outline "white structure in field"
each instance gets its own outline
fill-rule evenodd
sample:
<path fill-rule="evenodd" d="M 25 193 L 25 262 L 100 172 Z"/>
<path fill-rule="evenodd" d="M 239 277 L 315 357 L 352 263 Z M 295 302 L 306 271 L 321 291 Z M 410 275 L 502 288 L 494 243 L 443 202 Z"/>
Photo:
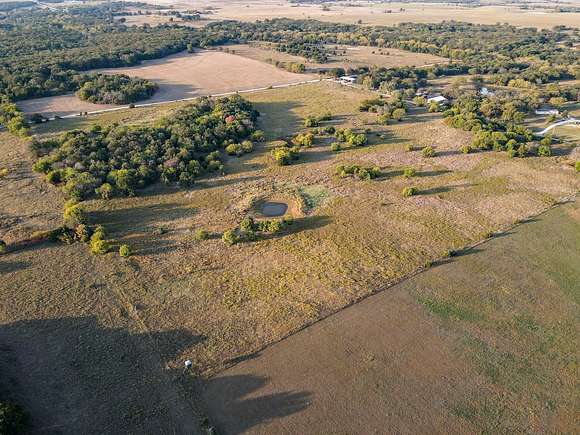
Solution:
<path fill-rule="evenodd" d="M 540 115 L 558 115 L 559 113 L 560 112 L 556 109 L 537 109 L 536 111 L 535 109 L 535 114 Z"/>
<path fill-rule="evenodd" d="M 447 100 L 448 99 L 441 95 L 433 97 L 427 99 L 427 103 L 435 103 L 440 104 L 447 101 Z"/>
<path fill-rule="evenodd" d="M 339 81 L 343 84 L 353 84 L 356 82 L 357 78 L 357 76 L 353 75 L 349 76 L 343 76 L 339 78 Z"/>

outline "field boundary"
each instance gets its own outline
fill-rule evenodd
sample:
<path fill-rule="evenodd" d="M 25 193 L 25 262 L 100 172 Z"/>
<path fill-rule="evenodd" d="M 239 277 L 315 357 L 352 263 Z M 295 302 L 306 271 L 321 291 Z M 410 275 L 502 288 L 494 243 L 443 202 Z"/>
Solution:
<path fill-rule="evenodd" d="M 221 369 L 206 379 L 211 379 L 248 359 L 258 356 L 260 353 L 274 345 L 278 344 L 316 324 L 330 318 L 347 309 L 367 299 L 383 292 L 416 276 L 427 271 L 434 265 L 449 258 L 447 257 L 441 257 L 427 265 L 419 268 L 382 288 L 361 297 L 351 302 L 335 311 L 328 314 L 300 327 L 287 335 L 264 346 L 253 352 L 234 358 L 228 365 L 227 361 Z M 493 240 L 545 214 L 552 210 L 572 202 L 576 202 L 580 191 L 576 191 L 574 194 L 563 197 L 557 200 L 554 204 L 535 214 L 526 217 L 504 227 L 492 233 L 486 238 L 482 239 L 457 250 L 463 253 L 468 253 L 476 248 Z"/>

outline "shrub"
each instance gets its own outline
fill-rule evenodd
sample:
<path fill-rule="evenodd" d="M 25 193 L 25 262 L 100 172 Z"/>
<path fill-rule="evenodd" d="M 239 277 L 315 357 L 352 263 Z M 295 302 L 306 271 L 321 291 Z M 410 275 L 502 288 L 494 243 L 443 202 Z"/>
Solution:
<path fill-rule="evenodd" d="M 402 192 L 403 197 L 410 197 L 415 195 L 418 193 L 418 189 L 415 187 L 405 187 Z"/>
<path fill-rule="evenodd" d="M 319 126 L 319 122 L 317 118 L 313 116 L 309 116 L 305 119 L 304 124 L 304 126 L 308 128 L 316 127 Z"/>
<path fill-rule="evenodd" d="M 264 220 L 259 222 L 258 226 L 258 230 L 262 232 L 276 233 L 277 232 L 281 231 L 284 227 L 284 225 L 282 221 L 278 220 Z"/>
<path fill-rule="evenodd" d="M 425 158 L 430 158 L 434 156 L 435 156 L 435 152 L 434 148 L 430 146 L 427 146 L 422 149 L 422 156 Z"/>
<path fill-rule="evenodd" d="M 359 179 L 364 180 L 370 180 L 378 177 L 381 173 L 380 167 L 363 167 L 356 165 L 350 165 L 346 166 L 342 165 L 336 166 L 336 174 L 343 178 L 354 176 Z"/>
<path fill-rule="evenodd" d="M 254 147 L 252 142 L 248 140 L 246 140 L 241 143 L 241 146 L 244 153 L 250 153 L 253 151 Z"/>
<path fill-rule="evenodd" d="M 414 146 L 411 144 L 406 144 L 405 147 L 405 151 L 410 152 L 414 151 Z"/>
<path fill-rule="evenodd" d="M 528 152 L 527 146 L 526 145 L 522 143 L 518 148 L 517 153 L 518 157 L 523 158 L 527 156 Z"/>
<path fill-rule="evenodd" d="M 408 167 L 410 168 L 405 168 L 404 171 L 403 176 L 406 178 L 410 178 L 416 175 L 416 170 L 413 168 L 412 168 Z"/>
<path fill-rule="evenodd" d="M 91 235 L 88 227 L 84 224 L 80 224 L 76 226 L 75 231 L 75 240 L 76 240 L 83 243 L 87 243 L 90 239 L 90 235 Z"/>
<path fill-rule="evenodd" d="M 426 106 L 427 102 L 426 98 L 422 96 L 416 96 L 413 100 L 414 104 L 420 107 L 422 107 Z"/>
<path fill-rule="evenodd" d="M 240 156 L 244 154 L 243 148 L 242 148 L 241 144 L 235 143 L 231 144 L 229 144 L 225 149 L 226 153 L 229 155 L 233 155 Z"/>
<path fill-rule="evenodd" d="M 5 241 L 1 240 L 0 241 L 0 254 L 3 254 L 7 252 L 7 245 Z"/>
<path fill-rule="evenodd" d="M 431 103 L 430 104 L 428 110 L 430 113 L 434 113 L 439 111 L 440 108 L 438 104 L 434 102 L 433 102 Z"/>
<path fill-rule="evenodd" d="M 28 427 L 30 418 L 29 414 L 19 405 L 10 402 L 0 401 L 0 434 L 11 435 L 16 435 L 25 432 Z"/>
<path fill-rule="evenodd" d="M 246 216 L 240 223 L 239 227 L 242 232 L 244 232 L 248 233 L 253 232 L 256 230 L 256 226 L 253 218 L 249 216 Z"/>
<path fill-rule="evenodd" d="M 548 157 L 551 156 L 551 147 L 548 145 L 543 144 L 539 146 L 537 152 L 538 156 L 544 157 Z"/>
<path fill-rule="evenodd" d="M 324 128 L 324 132 L 327 134 L 331 135 L 335 134 L 336 130 L 337 129 L 333 126 L 328 126 Z"/>
<path fill-rule="evenodd" d="M 575 166 L 576 172 L 580 172 L 580 161 L 576 161 Z"/>
<path fill-rule="evenodd" d="M 105 200 L 109 200 L 112 197 L 113 193 L 113 189 L 112 185 L 108 183 L 103 183 L 99 188 L 95 189 L 96 194 L 98 194 L 101 198 Z"/>
<path fill-rule="evenodd" d="M 101 239 L 93 240 L 91 238 L 90 245 L 90 249 L 93 254 L 97 255 L 101 255 L 105 254 L 109 251 L 111 247 L 110 243 L 106 240 L 99 240 Z"/>
<path fill-rule="evenodd" d="M 392 118 L 397 121 L 401 121 L 403 117 L 404 117 L 406 113 L 405 109 L 401 108 L 398 108 L 394 110 L 391 115 Z"/>
<path fill-rule="evenodd" d="M 310 133 L 302 133 L 297 135 L 292 139 L 292 143 L 295 145 L 308 148 L 312 146 L 314 141 L 314 136 L 313 134 L 309 132 Z"/>
<path fill-rule="evenodd" d="M 5 178 L 9 173 L 9 169 L 7 168 L 3 168 L 1 169 L 0 170 L 0 179 Z"/>
<path fill-rule="evenodd" d="M 64 209 L 63 216 L 64 222 L 66 226 L 73 228 L 80 224 L 87 224 L 87 217 L 86 213 L 80 204 L 75 204 Z"/>
<path fill-rule="evenodd" d="M 337 142 L 335 142 L 330 145 L 330 150 L 333 152 L 337 152 L 341 151 L 341 144 Z"/>
<path fill-rule="evenodd" d="M 206 240 L 209 238 L 209 232 L 204 229 L 199 229 L 195 231 L 194 236 L 195 240 L 201 241 Z"/>
<path fill-rule="evenodd" d="M 251 140 L 255 141 L 256 142 L 263 142 L 265 139 L 265 135 L 263 131 L 261 130 L 255 130 L 251 135 Z"/>
<path fill-rule="evenodd" d="M 469 154 L 471 151 L 471 146 L 469 145 L 463 145 L 460 149 L 460 151 L 464 154 Z"/>
<path fill-rule="evenodd" d="M 125 258 L 131 256 L 132 254 L 132 252 L 130 246 L 126 244 L 124 244 L 119 247 L 119 254 L 120 256 Z"/>
<path fill-rule="evenodd" d="M 288 165 L 297 158 L 297 153 L 289 148 L 287 147 L 278 147 L 271 152 L 276 162 L 281 166 Z"/>
<path fill-rule="evenodd" d="M 235 231 L 236 230 L 227 230 L 223 233 L 222 237 L 222 241 L 229 246 L 231 246 L 239 242 L 239 238 Z"/>
<path fill-rule="evenodd" d="M 515 149 L 509 149 L 507 152 L 507 156 L 510 158 L 514 158 L 517 154 L 517 153 Z"/>

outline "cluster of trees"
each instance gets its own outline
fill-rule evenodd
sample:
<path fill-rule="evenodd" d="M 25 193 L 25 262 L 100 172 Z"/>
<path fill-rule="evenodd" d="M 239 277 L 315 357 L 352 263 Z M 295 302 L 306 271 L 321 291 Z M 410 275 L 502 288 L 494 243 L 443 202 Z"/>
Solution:
<path fill-rule="evenodd" d="M 408 51 L 432 54 L 450 58 L 450 64 L 420 68 L 374 69 L 362 71 L 361 81 L 373 88 L 386 91 L 415 89 L 423 84 L 425 79 L 445 75 L 468 74 L 493 74 L 498 81 L 507 85 L 510 81 L 520 78 L 537 84 L 569 78 L 580 78 L 579 52 L 568 47 L 575 37 L 571 33 L 558 30 L 540 30 L 533 28 L 519 28 L 505 24 L 481 25 L 468 23 L 446 22 L 435 24 L 405 23 L 392 27 L 372 27 L 327 23 L 309 20 L 272 19 L 253 23 L 226 22 L 212 23 L 206 27 L 202 40 L 206 43 L 214 43 L 216 33 L 222 41 L 235 42 L 265 41 L 290 47 L 290 52 L 312 58 L 317 57 L 318 53 L 312 54 L 314 46 L 326 51 L 320 54 L 321 58 L 329 56 L 324 44 L 359 45 L 403 49 Z"/>
<path fill-rule="evenodd" d="M 0 125 L 5 126 L 10 133 L 20 136 L 28 136 L 29 126 L 24 116 L 18 109 L 15 104 L 6 101 L 0 105 Z"/>
<path fill-rule="evenodd" d="M 14 100 L 55 95 L 78 90 L 86 80 L 78 73 L 92 69 L 128 66 L 137 64 L 143 60 L 159 58 L 197 46 L 199 34 L 193 29 L 171 25 L 153 27 L 129 27 L 114 20 L 106 4 L 94 6 L 72 7 L 56 11 L 45 9 L 16 13 L 6 18 L 0 27 L 0 93 Z"/>
<path fill-rule="evenodd" d="M 84 76 L 84 82 L 77 92 L 79 98 L 93 103 L 108 104 L 127 104 L 150 98 L 155 93 L 158 88 L 156 84 L 148 80 L 140 78 L 132 78 L 126 75 L 107 75 L 97 73 Z"/>
<path fill-rule="evenodd" d="M 390 119 L 397 121 L 401 121 L 407 112 L 407 106 L 401 93 L 394 93 L 390 99 L 378 98 L 363 100 L 359 106 L 359 110 L 365 112 L 378 113 L 378 121 L 383 124 L 387 124 Z"/>
<path fill-rule="evenodd" d="M 509 98 L 495 97 L 483 98 L 475 96 L 465 96 L 454 101 L 452 107 L 443 113 L 446 124 L 452 127 L 475 132 L 471 148 L 465 148 L 464 152 L 469 152 L 473 148 L 483 150 L 507 151 L 511 157 L 517 156 L 524 157 L 530 152 L 528 145 L 534 138 L 533 132 L 521 124 L 523 120 L 525 111 L 529 110 L 526 100 L 518 100 Z M 551 154 L 550 146 L 551 138 L 544 139 L 537 151 L 539 155 L 547 156 Z"/>
<path fill-rule="evenodd" d="M 369 180 L 374 179 L 380 176 L 381 172 L 380 168 L 376 166 L 372 167 L 365 167 L 357 165 L 340 165 L 336 167 L 336 173 L 340 178 L 354 177 L 361 180 Z"/>
<path fill-rule="evenodd" d="M 264 220 L 256 221 L 251 217 L 247 215 L 236 228 L 224 231 L 222 235 L 222 241 L 230 246 L 245 241 L 255 241 L 264 233 L 268 233 L 272 234 L 281 232 L 289 226 L 293 224 L 292 218 L 288 217 L 280 219 Z"/>
<path fill-rule="evenodd" d="M 352 129 L 348 128 L 343 128 L 337 130 L 335 134 L 336 139 L 341 143 L 345 143 L 353 147 L 357 147 L 367 145 L 368 141 L 366 134 L 362 133 L 355 133 Z"/>
<path fill-rule="evenodd" d="M 198 176 L 205 172 L 224 171 L 220 159 L 220 150 L 249 137 L 255 132 L 255 124 L 258 114 L 249 103 L 238 95 L 215 100 L 204 98 L 172 114 L 171 118 L 164 119 L 154 126 L 130 127 L 115 125 L 104 127 L 95 124 L 89 131 L 71 130 L 55 140 L 32 143 L 32 149 L 40 154 L 48 152 L 35 163 L 34 170 L 45 174 L 48 181 L 63 188 L 64 192 L 72 198 L 83 199 L 96 193 L 105 199 L 114 194 L 131 195 L 138 189 L 160 180 L 166 183 L 176 182 L 185 186 L 191 185 Z"/>

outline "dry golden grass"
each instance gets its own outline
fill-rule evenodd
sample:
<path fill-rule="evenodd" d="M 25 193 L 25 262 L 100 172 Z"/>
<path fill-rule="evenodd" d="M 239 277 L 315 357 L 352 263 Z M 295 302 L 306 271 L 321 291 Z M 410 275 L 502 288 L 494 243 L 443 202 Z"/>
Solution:
<path fill-rule="evenodd" d="M 392 3 L 386 4 L 362 2 L 354 2 L 355 7 L 344 4 L 333 4 L 327 12 L 319 5 L 294 5 L 276 0 L 259 1 L 255 0 L 223 0 L 213 1 L 207 0 L 192 2 L 183 0 L 177 3 L 164 0 L 164 3 L 173 5 L 177 8 L 185 8 L 210 6 L 214 9 L 212 14 L 205 16 L 212 19 L 229 19 L 247 21 L 261 20 L 276 17 L 285 17 L 297 19 L 313 18 L 324 21 L 354 24 L 361 20 L 363 24 L 376 25 L 394 25 L 404 22 L 438 22 L 452 20 L 470 22 L 480 24 L 493 24 L 504 22 L 523 27 L 533 26 L 541 28 L 550 28 L 559 24 L 578 28 L 580 21 L 580 13 L 557 13 L 549 9 L 524 10 L 512 5 L 508 6 L 493 5 L 481 7 L 465 7 L 460 5 L 413 3 Z M 550 2 L 543 2 L 543 6 L 554 7 Z"/>
<path fill-rule="evenodd" d="M 222 52 L 203 50 L 192 54 L 182 53 L 155 60 L 147 61 L 138 66 L 126 68 L 118 68 L 95 71 L 110 74 L 126 74 L 151 80 L 159 85 L 159 90 L 144 103 L 154 103 L 205 95 L 216 94 L 305 81 L 316 77 L 308 74 L 295 74 L 255 60 Z M 114 105 L 102 105 L 85 102 L 73 95 L 64 95 L 23 101 L 18 103 L 21 110 L 27 113 L 41 113 L 46 116 L 75 114 L 84 111 L 95 111 L 115 107 Z"/>
<path fill-rule="evenodd" d="M 407 121 L 387 126 L 377 125 L 374 114 L 357 112 L 358 103 L 373 94 L 325 82 L 315 84 L 247 94 L 261 114 L 260 127 L 265 130 L 268 142 L 257 145 L 255 152 L 242 158 L 227 158 L 227 175 L 200 180 L 192 189 L 153 186 L 133 198 L 88 201 L 91 221 L 105 225 L 113 237 L 132 246 L 136 255 L 126 260 L 113 253 L 97 258 L 90 257 L 83 246 L 42 246 L 38 249 L 14 253 L 1 260 L 7 271 L 2 275 L 11 298 L 19 298 L 18 307 L 33 299 L 24 315 L 57 318 L 66 312 L 85 313 L 101 310 L 90 297 L 93 284 L 110 290 L 133 324 L 141 328 L 135 339 L 141 346 L 146 334 L 154 334 L 154 344 L 168 370 L 178 371 L 185 359 L 193 360 L 193 374 L 210 375 L 237 360 L 313 322 L 394 283 L 445 256 L 451 250 L 460 249 L 552 205 L 558 199 L 578 192 L 580 180 L 564 157 L 515 159 L 493 152 L 463 155 L 457 150 L 470 139 L 469 134 L 446 127 L 438 115 L 416 110 Z M 288 167 L 276 166 L 268 153 L 278 139 L 301 131 L 304 117 L 332 112 L 331 125 L 369 130 L 370 145 L 334 154 L 329 151 L 329 138 L 318 137 L 314 147 L 303 152 L 298 162 Z M 43 215 L 49 216 L 46 226 L 58 220 L 63 198 L 35 176 L 25 171 L 21 188 L 10 175 L 0 181 L 3 206 L 16 196 L 31 194 L 13 209 L 14 226 L 0 228 L 0 237 L 12 241 L 34 227 L 41 227 Z M 256 213 L 256 204 L 265 199 L 287 200 L 296 222 L 282 233 L 229 247 L 219 239 L 222 232 L 237 225 L 244 216 Z M 42 126 L 37 131 L 49 134 L 61 127 L 83 126 L 95 120 L 145 122 L 155 119 L 155 111 L 145 108 Z M 335 166 L 346 162 L 380 166 L 384 176 L 369 182 L 335 177 Z M 434 145 L 438 154 L 429 160 L 421 157 L 419 146 Z M 9 154 L 1 166 L 12 166 L 23 159 L 22 154 Z M 212 235 L 208 241 L 195 241 L 194 232 L 206 228 Z M 402 188 L 414 185 L 420 194 L 411 198 L 402 198 Z M 19 316 L 9 305 L 2 313 L 4 324 Z M 402 176 L 403 168 L 416 167 L 418 175 L 410 181 Z M 56 255 L 66 261 L 45 263 L 42 255 Z M 64 282 L 74 282 L 72 299 Z M 16 289 L 33 282 L 19 297 Z M 35 209 L 44 210 L 41 216 L 28 216 Z M 416 151 L 404 151 L 407 144 L 417 145 Z M 44 306 L 48 294 L 51 311 Z M 100 340 L 89 333 L 87 341 Z M 177 337 L 165 332 L 180 331 Z"/>
<path fill-rule="evenodd" d="M 255 43 L 253 44 L 238 44 L 225 46 L 224 48 L 238 55 L 265 62 L 286 62 L 303 63 L 308 71 L 317 71 L 335 68 L 354 68 L 366 66 L 392 67 L 411 66 L 422 66 L 446 62 L 447 60 L 437 56 L 394 49 L 381 49 L 373 47 L 335 46 L 326 46 L 333 53 L 327 63 L 322 64 L 311 62 L 304 58 L 277 51 L 267 43 Z"/>

